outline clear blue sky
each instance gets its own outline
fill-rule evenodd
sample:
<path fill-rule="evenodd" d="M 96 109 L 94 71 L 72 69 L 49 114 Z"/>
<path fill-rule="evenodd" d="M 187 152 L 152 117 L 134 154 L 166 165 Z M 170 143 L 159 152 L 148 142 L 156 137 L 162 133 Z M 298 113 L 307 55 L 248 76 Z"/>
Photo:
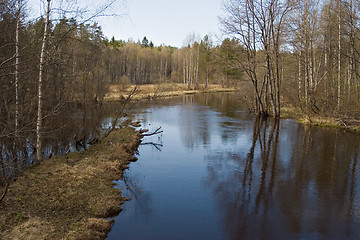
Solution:
<path fill-rule="evenodd" d="M 123 17 L 105 18 L 99 20 L 100 24 L 103 28 L 103 32 L 109 39 L 113 36 L 118 40 L 127 40 L 131 38 L 135 41 L 140 40 L 145 36 L 156 45 L 164 44 L 179 47 L 183 45 L 185 39 L 188 35 L 193 33 L 201 38 L 207 34 L 220 35 L 218 16 L 222 15 L 221 4 L 221 0 L 127 0 L 127 8 L 123 11 L 119 10 L 119 13 L 125 13 Z M 216 42 L 217 38 L 213 35 L 213 41 Z"/>
<path fill-rule="evenodd" d="M 121 16 L 109 17 L 103 17 L 96 19 L 102 27 L 105 36 L 109 39 L 113 36 L 118 40 L 126 40 L 131 39 L 135 41 L 142 40 L 144 35 L 156 45 L 164 44 L 179 47 L 183 45 L 184 41 L 189 34 L 194 34 L 201 39 L 207 34 L 211 35 L 214 43 L 217 43 L 217 38 L 220 34 L 218 16 L 223 15 L 222 6 L 222 0 L 118 0 L 118 3 L 107 12 L 110 13 L 115 13 Z M 44 13 L 44 0 L 27 0 L 27 7 L 30 12 L 30 16 L 39 17 L 39 12 Z M 90 12 L 93 12 L 94 6 L 99 6 L 108 0 L 77 0 L 78 5 L 72 7 L 89 8 Z M 53 8 L 56 8 L 61 1 L 59 0 L 52 0 Z M 63 0 L 63 4 L 74 3 L 74 0 Z M 56 10 L 53 10 L 53 16 Z"/>

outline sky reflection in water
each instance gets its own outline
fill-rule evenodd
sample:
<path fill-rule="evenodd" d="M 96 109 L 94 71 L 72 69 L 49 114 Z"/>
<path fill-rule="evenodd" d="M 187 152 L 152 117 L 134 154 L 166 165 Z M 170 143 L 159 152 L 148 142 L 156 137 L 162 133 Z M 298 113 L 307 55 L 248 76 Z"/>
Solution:
<path fill-rule="evenodd" d="M 359 136 L 333 129 L 304 126 L 291 120 L 274 121 L 270 119 L 264 122 L 258 121 L 246 111 L 242 111 L 235 94 L 224 93 L 187 96 L 136 107 L 144 110 L 136 117 L 142 120 L 144 128 L 155 129 L 160 126 L 164 131 L 163 135 L 145 138 L 144 142 L 158 143 L 163 145 L 160 150 L 151 145 L 141 145 L 139 160 L 131 164 L 129 169 L 125 174 L 124 181 L 119 181 L 119 187 L 130 201 L 123 205 L 124 210 L 118 217 L 107 239 L 180 239 L 360 239 L 360 229 L 359 164 Z"/>

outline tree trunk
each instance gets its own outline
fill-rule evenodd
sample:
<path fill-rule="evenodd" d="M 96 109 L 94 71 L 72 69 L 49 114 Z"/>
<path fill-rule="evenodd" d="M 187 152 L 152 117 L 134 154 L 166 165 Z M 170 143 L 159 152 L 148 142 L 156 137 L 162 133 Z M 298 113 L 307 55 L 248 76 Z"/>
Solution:
<path fill-rule="evenodd" d="M 348 71 L 347 78 L 347 93 L 348 91 L 347 96 L 348 94 L 347 99 L 347 103 L 350 103 L 351 97 L 351 88 L 352 72 L 352 65 L 351 56 L 349 59 Z"/>
<path fill-rule="evenodd" d="M 185 86 L 186 82 L 186 59 L 184 55 L 183 62 L 183 83 Z"/>
<path fill-rule="evenodd" d="M 338 111 L 340 110 L 341 98 L 341 0 L 338 0 L 338 10 L 339 8 L 338 17 L 338 86 L 337 107 Z"/>
<path fill-rule="evenodd" d="M 301 72 L 302 71 L 301 68 L 301 50 L 299 51 L 298 62 L 298 96 L 300 103 L 301 101 L 302 96 L 301 77 L 302 77 Z"/>
<path fill-rule="evenodd" d="M 43 94 L 42 89 L 43 79 L 44 69 L 45 59 L 46 45 L 48 34 L 49 23 L 50 7 L 50 1 L 52 0 L 47 0 L 47 7 L 44 31 L 42 42 L 41 52 L 40 59 L 39 69 L 38 90 L 38 106 L 37 121 L 36 136 L 37 134 L 36 141 L 36 151 L 37 161 L 41 161 L 42 157 L 42 144 L 41 140 L 42 122 L 42 98 Z"/>
<path fill-rule="evenodd" d="M 198 79 L 199 63 L 199 46 L 197 50 L 196 49 L 195 64 L 195 71 L 194 75 L 195 87 L 197 88 L 198 83 Z"/>
<path fill-rule="evenodd" d="M 206 76 L 205 89 L 209 88 L 208 87 L 209 81 L 209 68 L 207 63 L 206 68 Z"/>
<path fill-rule="evenodd" d="M 329 83 L 328 76 L 329 67 L 328 64 L 328 56 L 327 51 L 328 48 L 325 41 L 325 47 L 324 62 L 325 74 L 324 72 L 325 86 L 325 91 L 326 99 L 329 99 L 329 86 L 328 81 Z"/>
<path fill-rule="evenodd" d="M 17 11 L 16 21 L 15 44 L 15 90 L 15 136 L 18 136 L 19 116 L 19 40 L 20 22 L 21 4 L 21 0 L 18 0 L 17 3 L 18 6 Z"/>

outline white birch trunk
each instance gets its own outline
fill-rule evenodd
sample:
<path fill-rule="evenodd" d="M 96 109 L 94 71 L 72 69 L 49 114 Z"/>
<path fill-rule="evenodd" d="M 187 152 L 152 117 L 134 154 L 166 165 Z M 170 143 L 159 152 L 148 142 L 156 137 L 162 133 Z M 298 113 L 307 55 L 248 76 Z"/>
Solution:
<path fill-rule="evenodd" d="M 16 21 L 15 46 L 15 92 L 15 136 L 18 136 L 19 116 L 19 40 L 20 22 L 21 4 L 21 0 L 18 0 L 17 3 L 18 6 L 17 11 Z"/>
<path fill-rule="evenodd" d="M 186 55 L 183 59 L 183 82 L 185 86 L 186 83 Z"/>
<path fill-rule="evenodd" d="M 352 70 L 353 72 L 352 65 L 352 60 L 350 56 L 349 60 L 348 73 L 347 79 L 348 91 L 347 102 L 350 103 L 351 97 L 351 90 L 352 74 Z M 352 57 L 352 52 L 351 55 Z"/>
<path fill-rule="evenodd" d="M 42 46 L 41 51 L 39 69 L 38 90 L 38 106 L 37 121 L 36 136 L 37 134 L 36 141 L 36 153 L 37 159 L 39 162 L 42 158 L 42 144 L 41 140 L 42 122 L 42 96 L 43 94 L 42 89 L 43 79 L 44 67 L 45 59 L 46 45 L 48 34 L 49 23 L 50 7 L 50 1 L 52 0 L 47 0 L 47 7 L 44 31 L 42 42 Z"/>
<path fill-rule="evenodd" d="M 308 60 L 308 52 L 307 54 L 308 49 L 306 49 L 305 56 L 305 67 L 304 65 L 305 73 L 304 89 L 305 97 L 305 102 L 307 108 L 308 106 L 308 101 L 309 85 L 309 69 L 308 65 L 309 67 Z"/>
<path fill-rule="evenodd" d="M 192 88 L 193 82 L 193 74 L 194 76 L 193 67 L 193 56 L 192 49 L 188 50 L 190 51 L 190 55 L 189 59 L 190 63 L 189 70 L 189 77 L 190 85 Z"/>
<path fill-rule="evenodd" d="M 325 49 L 324 60 L 325 76 L 324 74 L 325 82 L 325 93 L 328 100 L 329 98 L 328 83 L 328 73 L 327 75 L 328 69 L 328 65 L 327 58 L 328 60 L 327 47 L 325 43 Z"/>
<path fill-rule="evenodd" d="M 195 69 L 196 67 L 195 72 L 195 83 L 197 87 L 198 83 L 198 79 L 199 65 L 199 59 L 200 47 L 198 47 L 196 57 L 196 62 L 195 66 L 196 64 Z"/>

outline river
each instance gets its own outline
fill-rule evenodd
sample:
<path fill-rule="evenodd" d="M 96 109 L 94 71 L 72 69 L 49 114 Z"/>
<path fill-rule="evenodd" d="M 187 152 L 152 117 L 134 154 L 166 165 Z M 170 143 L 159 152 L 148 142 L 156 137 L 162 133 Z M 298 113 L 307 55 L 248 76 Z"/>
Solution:
<path fill-rule="evenodd" d="M 360 135 L 335 129 L 315 127 L 300 124 L 293 120 L 276 121 L 269 119 L 262 121 L 249 114 L 234 93 L 191 95 L 137 104 L 134 118 L 141 120 L 143 127 L 153 131 L 161 126 L 164 133 L 144 138 L 139 150 L 138 161 L 131 164 L 124 174 L 124 179 L 117 181 L 117 186 L 129 200 L 122 206 L 123 210 L 116 219 L 108 239 L 269 239 L 360 239 L 359 150 Z"/>

